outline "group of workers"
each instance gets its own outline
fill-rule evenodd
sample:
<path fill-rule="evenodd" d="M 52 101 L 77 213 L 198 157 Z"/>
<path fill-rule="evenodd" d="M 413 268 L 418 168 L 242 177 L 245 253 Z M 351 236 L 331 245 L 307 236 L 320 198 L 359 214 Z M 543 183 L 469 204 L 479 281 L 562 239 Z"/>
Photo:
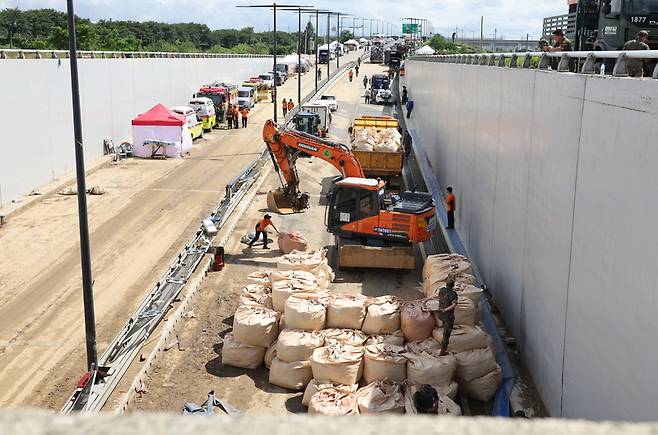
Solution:
<path fill-rule="evenodd" d="M 247 128 L 248 125 L 249 109 L 246 107 L 239 108 L 238 105 L 231 104 L 230 103 L 226 109 L 224 103 L 220 103 L 218 110 L 218 114 L 220 121 L 225 117 L 227 122 L 228 129 L 238 129 L 240 119 L 243 128 Z"/>
<path fill-rule="evenodd" d="M 540 44 L 542 51 L 549 52 L 563 52 L 573 51 L 573 43 L 567 38 L 566 38 L 562 29 L 557 29 L 552 32 L 553 38 L 553 43 L 552 47 L 546 40 L 541 40 Z M 637 33 L 636 38 L 626 42 L 623 48 L 624 51 L 643 50 L 649 50 L 650 48 L 648 44 L 649 34 L 647 30 L 642 30 Z M 644 63 L 642 59 L 626 59 L 627 74 L 631 77 L 644 77 Z M 569 71 L 576 72 L 576 59 L 572 57 L 569 61 Z M 558 57 L 551 59 L 551 68 L 557 70 L 559 62 Z"/>
<path fill-rule="evenodd" d="M 292 99 L 287 100 L 284 98 L 282 102 L 282 108 L 284 118 L 287 114 L 287 113 L 293 110 L 295 106 Z"/>

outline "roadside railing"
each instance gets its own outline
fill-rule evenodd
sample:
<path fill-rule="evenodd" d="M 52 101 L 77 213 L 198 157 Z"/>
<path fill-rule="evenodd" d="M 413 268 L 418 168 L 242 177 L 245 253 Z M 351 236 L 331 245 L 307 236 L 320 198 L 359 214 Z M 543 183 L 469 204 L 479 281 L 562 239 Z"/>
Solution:
<path fill-rule="evenodd" d="M 575 58 L 578 62 L 578 67 L 576 72 L 584 74 L 597 74 L 601 72 L 600 65 L 614 63 L 612 70 L 612 75 L 618 77 L 628 77 L 627 66 L 628 60 L 639 59 L 653 61 L 658 60 L 658 50 L 636 50 L 634 51 L 591 51 L 547 52 L 503 53 L 489 53 L 411 56 L 409 60 L 414 60 L 445 63 L 478 65 L 528 69 L 533 68 L 544 70 L 551 68 L 554 59 L 558 59 L 556 71 L 561 72 L 570 72 Z M 652 79 L 658 79 L 658 62 L 653 68 Z"/>
<path fill-rule="evenodd" d="M 154 52 L 140 51 L 136 52 L 114 51 L 82 51 L 78 50 L 78 58 L 85 59 L 115 59 L 138 58 L 268 58 L 272 57 L 271 55 L 257 54 L 249 54 L 189 53 L 167 52 Z M 44 50 L 22 49 L 0 49 L 0 59 L 4 60 L 15 59 L 54 59 L 69 58 L 70 54 L 68 50 Z"/>

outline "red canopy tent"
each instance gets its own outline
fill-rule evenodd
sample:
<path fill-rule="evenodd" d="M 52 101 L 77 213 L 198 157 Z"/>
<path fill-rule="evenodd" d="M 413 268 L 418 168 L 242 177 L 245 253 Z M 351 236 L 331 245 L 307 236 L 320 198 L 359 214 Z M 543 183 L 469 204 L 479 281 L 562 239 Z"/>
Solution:
<path fill-rule="evenodd" d="M 170 109 L 159 103 L 147 112 L 139 115 L 134 119 L 132 121 L 132 125 L 170 126 L 182 126 L 186 121 L 185 117 L 170 110 Z"/>

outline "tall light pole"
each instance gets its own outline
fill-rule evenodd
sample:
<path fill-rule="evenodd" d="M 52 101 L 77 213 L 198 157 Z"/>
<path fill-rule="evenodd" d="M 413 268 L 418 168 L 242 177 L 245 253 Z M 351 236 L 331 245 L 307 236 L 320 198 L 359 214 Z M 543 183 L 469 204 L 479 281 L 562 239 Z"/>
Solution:
<path fill-rule="evenodd" d="M 73 0 L 67 0 L 67 12 L 68 40 L 70 56 L 70 65 L 74 138 L 76 170 L 79 229 L 84 315 L 87 361 L 87 371 L 95 371 L 98 367 L 96 343 L 95 312 L 93 297 L 93 289 L 92 270 L 86 196 L 85 164 L 84 157 L 82 123 L 77 58 L 77 45 L 75 29 L 75 18 Z"/>

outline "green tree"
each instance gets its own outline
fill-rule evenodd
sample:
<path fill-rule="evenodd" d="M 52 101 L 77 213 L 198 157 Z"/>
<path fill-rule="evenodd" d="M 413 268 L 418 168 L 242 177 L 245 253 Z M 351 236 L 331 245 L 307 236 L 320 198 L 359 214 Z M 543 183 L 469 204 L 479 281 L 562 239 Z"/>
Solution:
<path fill-rule="evenodd" d="M 354 37 L 351 31 L 347 30 L 343 30 L 340 34 L 340 42 L 342 43 L 346 42 L 346 41 L 354 38 Z"/>
<path fill-rule="evenodd" d="M 6 41 L 9 45 L 12 49 L 15 35 L 23 33 L 26 28 L 26 22 L 20 10 L 17 8 L 10 9 L 8 8 L 0 11 L 0 27 L 6 36 Z"/>

